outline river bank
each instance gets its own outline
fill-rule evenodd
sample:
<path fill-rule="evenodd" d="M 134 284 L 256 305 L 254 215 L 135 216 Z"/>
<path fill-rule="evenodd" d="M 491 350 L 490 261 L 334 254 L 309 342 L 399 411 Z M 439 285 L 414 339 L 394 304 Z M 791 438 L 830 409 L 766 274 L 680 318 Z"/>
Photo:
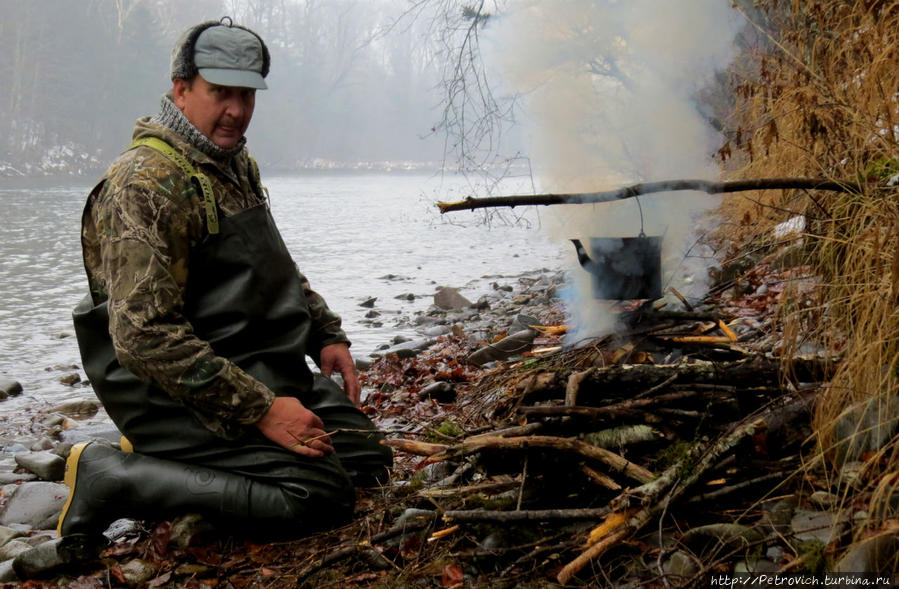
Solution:
<path fill-rule="evenodd" d="M 371 365 L 412 358 L 430 348 L 445 346 L 450 342 L 466 355 L 471 350 L 488 347 L 497 334 L 528 328 L 520 323 L 559 321 L 561 310 L 555 291 L 564 279 L 560 273 L 543 269 L 503 278 L 494 277 L 473 302 L 467 299 L 454 287 L 438 287 L 427 309 L 391 318 L 398 324 L 412 326 L 417 337 L 397 336 L 383 343 L 367 357 L 356 357 L 364 381 L 363 402 L 366 412 L 374 416 L 380 427 L 410 430 L 422 412 L 433 414 L 441 412 L 440 403 L 452 402 L 465 360 L 464 356 L 453 359 L 455 365 L 444 380 L 432 378 L 426 384 L 442 382 L 444 386 L 423 387 L 392 391 L 387 378 L 374 376 Z M 0 434 L 0 525 L 0 581 L 13 580 L 12 559 L 22 552 L 46 543 L 56 542 L 55 521 L 66 495 L 66 488 L 61 485 L 65 459 L 74 443 L 93 440 L 118 446 L 120 435 L 93 395 L 78 365 L 55 368 L 67 374 L 61 378 L 78 393 L 72 400 L 53 406 L 0 416 L 5 426 Z M 495 365 L 497 361 L 528 348 L 535 338 L 532 334 L 522 349 L 494 354 L 480 366 L 470 365 L 467 369 L 471 378 Z M 22 394 L 21 384 L 6 379 L 0 385 L 10 397 L 0 401 L 0 413 L 4 402 Z M 424 402 L 416 411 L 396 410 L 415 406 L 411 396 Z M 370 321 L 376 321 L 379 313 L 370 307 Z M 36 566 L 53 569 L 53 560 Z"/>

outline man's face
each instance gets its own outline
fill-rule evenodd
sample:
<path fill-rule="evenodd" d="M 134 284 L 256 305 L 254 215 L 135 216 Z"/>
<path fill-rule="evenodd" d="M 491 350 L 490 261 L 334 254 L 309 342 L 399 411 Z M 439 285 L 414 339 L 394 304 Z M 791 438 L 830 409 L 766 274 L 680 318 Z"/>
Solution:
<path fill-rule="evenodd" d="M 255 89 L 239 87 L 221 86 L 209 83 L 198 74 L 191 83 L 179 78 L 174 79 L 173 96 L 175 104 L 195 127 L 221 148 L 228 149 L 235 147 L 248 128 L 255 107 Z"/>

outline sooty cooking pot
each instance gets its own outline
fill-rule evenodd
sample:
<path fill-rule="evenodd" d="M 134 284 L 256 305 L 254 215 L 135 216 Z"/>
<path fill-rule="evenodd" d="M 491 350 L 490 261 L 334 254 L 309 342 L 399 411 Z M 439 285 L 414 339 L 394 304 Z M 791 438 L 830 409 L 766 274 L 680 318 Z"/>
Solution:
<path fill-rule="evenodd" d="M 661 236 L 642 236 L 635 237 L 590 237 L 590 253 L 585 249 L 580 240 L 572 239 L 581 266 L 593 275 L 593 296 L 598 299 L 618 300 L 641 299 L 656 299 L 662 297 L 661 276 Z"/>

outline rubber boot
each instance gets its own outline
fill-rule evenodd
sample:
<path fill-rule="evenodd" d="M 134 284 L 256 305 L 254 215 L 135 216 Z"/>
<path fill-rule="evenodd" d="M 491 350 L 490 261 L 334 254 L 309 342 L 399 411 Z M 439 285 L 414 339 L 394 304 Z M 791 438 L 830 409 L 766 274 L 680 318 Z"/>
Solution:
<path fill-rule="evenodd" d="M 309 491 L 300 484 L 288 483 L 281 485 L 262 484 L 240 475 L 160 459 L 135 453 L 124 453 L 111 447 L 94 443 L 83 443 L 73 447 L 66 465 L 65 482 L 70 492 L 59 519 L 58 530 L 60 536 L 75 534 L 100 535 L 112 521 L 124 517 L 139 519 L 164 519 L 181 513 L 196 512 L 231 531 L 244 532 L 255 529 L 277 537 L 299 537 L 317 531 L 321 526 L 342 524 L 351 516 L 353 500 L 351 488 L 346 497 L 311 497 Z M 321 521 L 324 515 L 328 521 Z"/>

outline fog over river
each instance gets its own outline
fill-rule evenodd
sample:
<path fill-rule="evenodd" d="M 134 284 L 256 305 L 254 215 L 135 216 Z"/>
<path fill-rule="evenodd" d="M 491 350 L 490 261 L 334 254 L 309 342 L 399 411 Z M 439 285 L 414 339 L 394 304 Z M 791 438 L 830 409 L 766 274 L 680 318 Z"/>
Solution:
<path fill-rule="evenodd" d="M 529 223 L 508 224 L 495 219 L 486 225 L 482 214 L 463 212 L 441 217 L 433 202 L 461 199 L 468 193 L 463 179 L 414 174 L 375 174 L 266 176 L 273 215 L 296 262 L 315 288 L 342 317 L 356 356 L 364 357 L 397 334 L 413 334 L 411 325 L 396 325 L 399 318 L 428 308 L 438 285 L 456 286 L 472 300 L 490 289 L 491 282 L 541 268 L 560 269 L 575 256 L 564 245 L 550 243 L 538 226 L 541 221 L 538 212 L 528 212 Z M 79 237 L 81 211 L 90 186 L 65 183 L 49 186 L 45 180 L 31 184 L 18 180 L 15 189 L 0 184 L 0 320 L 0 377 L 20 381 L 25 392 L 0 403 L 0 416 L 16 422 L 15 412 L 45 408 L 66 400 L 92 396 L 90 389 L 78 384 L 73 387 L 60 383 L 59 378 L 76 371 L 84 377 L 71 322 L 71 309 L 86 292 Z M 359 302 L 374 296 L 381 326 L 372 326 Z M 530 187 L 510 182 L 497 193 L 521 191 Z M 411 301 L 394 297 L 410 293 L 416 297 Z"/>

